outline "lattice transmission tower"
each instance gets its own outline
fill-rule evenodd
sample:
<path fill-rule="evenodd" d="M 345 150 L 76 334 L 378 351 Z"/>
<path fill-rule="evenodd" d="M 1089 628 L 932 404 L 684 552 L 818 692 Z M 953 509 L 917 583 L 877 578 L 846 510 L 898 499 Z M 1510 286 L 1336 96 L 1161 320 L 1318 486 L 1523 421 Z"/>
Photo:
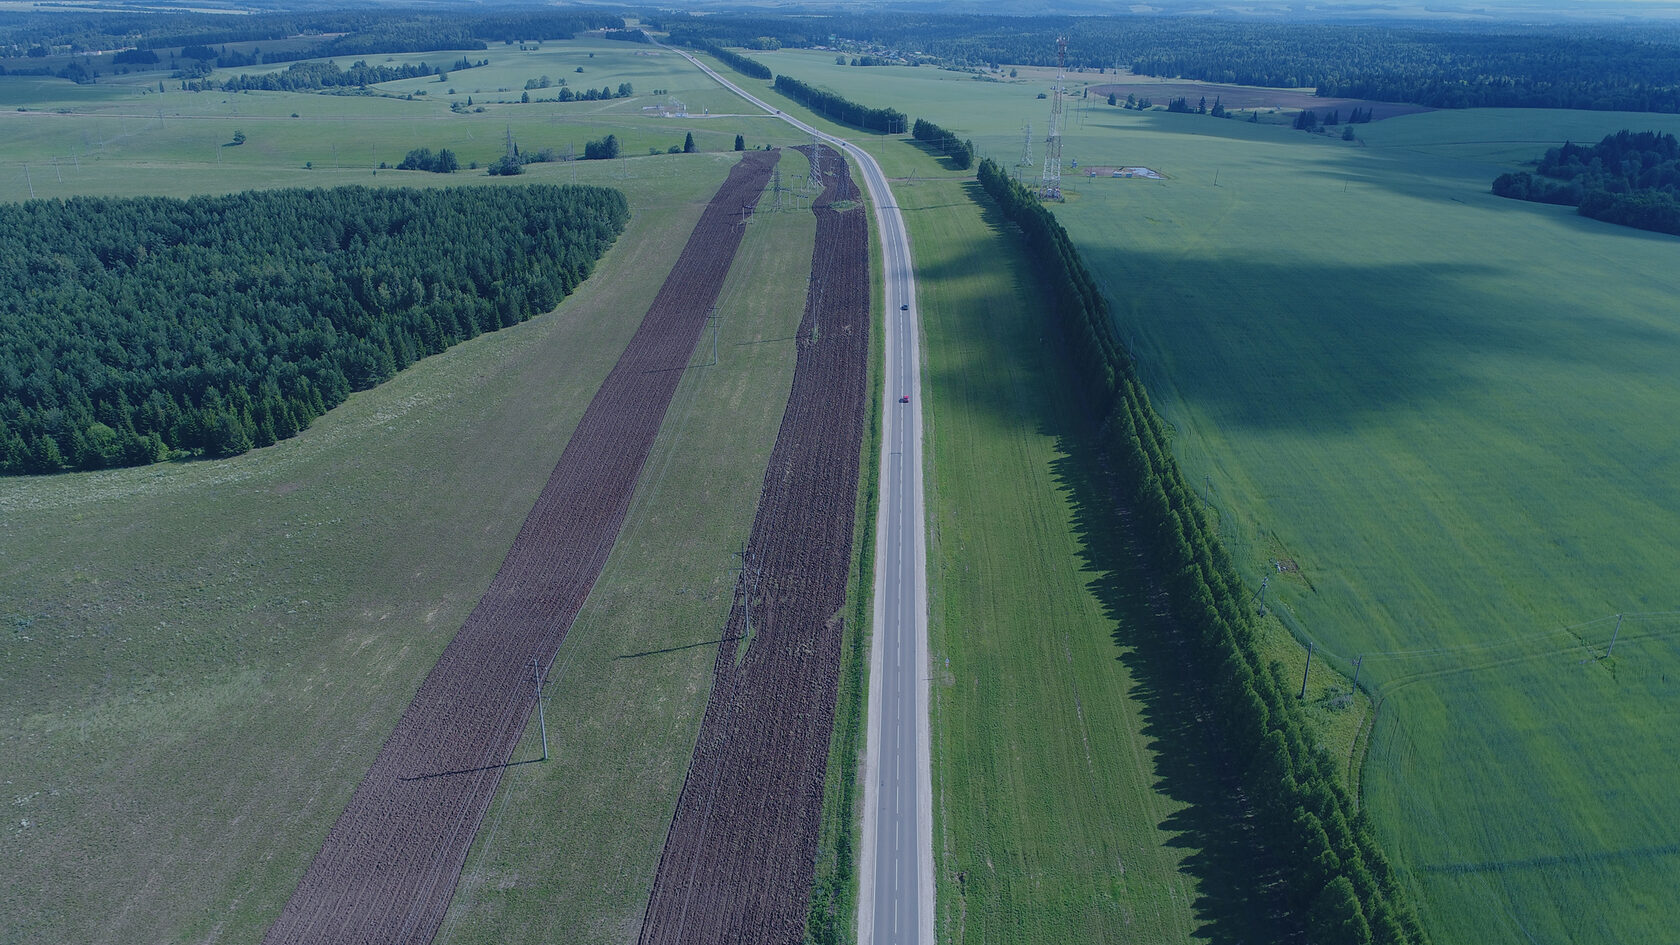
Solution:
<path fill-rule="evenodd" d="M 814 195 L 821 192 L 824 186 L 822 152 L 820 140 L 813 131 L 809 153 L 810 166 L 807 178 L 808 187 Z"/>
<path fill-rule="evenodd" d="M 1031 166 L 1036 163 L 1033 158 L 1032 153 L 1032 124 L 1029 122 L 1023 126 L 1023 148 L 1019 165 L 1022 166 Z"/>
<path fill-rule="evenodd" d="M 1061 188 L 1061 152 L 1062 148 L 1061 133 L 1065 79 L 1067 36 L 1060 36 L 1058 40 L 1058 73 L 1051 97 L 1052 105 L 1049 128 L 1046 138 L 1046 150 L 1040 195 L 1042 199 L 1060 201 L 1062 197 Z"/>

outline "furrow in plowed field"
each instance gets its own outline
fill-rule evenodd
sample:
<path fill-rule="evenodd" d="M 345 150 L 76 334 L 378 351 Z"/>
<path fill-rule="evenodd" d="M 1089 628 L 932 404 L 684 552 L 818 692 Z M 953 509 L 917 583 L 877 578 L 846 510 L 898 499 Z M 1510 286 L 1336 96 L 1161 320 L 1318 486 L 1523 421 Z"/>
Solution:
<path fill-rule="evenodd" d="M 691 358 L 709 307 L 716 299 L 742 237 L 743 217 L 758 201 L 778 153 L 748 151 L 714 196 L 635 336 L 591 402 L 489 589 L 418 691 L 266 938 L 266 943 L 423 943 L 431 941 L 446 911 L 475 833 L 534 706 L 532 659 L 547 667 L 601 570 L 623 522 L 635 485 L 683 370 Z"/>
<path fill-rule="evenodd" d="M 696 943 L 798 943 L 802 940 L 812 878 L 839 667 L 840 617 L 848 575 L 866 393 L 870 302 L 867 222 L 846 164 L 837 153 L 824 147 L 825 189 L 813 206 L 818 225 L 806 311 L 799 332 L 798 360 L 790 397 L 769 463 L 727 632 L 714 666 L 714 686 L 652 892 L 640 940 L 647 945 L 692 945 Z"/>

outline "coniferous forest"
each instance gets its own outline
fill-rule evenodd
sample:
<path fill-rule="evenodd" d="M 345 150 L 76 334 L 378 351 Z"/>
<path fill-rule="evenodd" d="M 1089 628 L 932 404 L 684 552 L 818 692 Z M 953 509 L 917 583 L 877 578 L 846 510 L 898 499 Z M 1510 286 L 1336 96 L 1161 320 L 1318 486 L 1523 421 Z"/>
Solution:
<path fill-rule="evenodd" d="M 1680 236 L 1680 145 L 1672 134 L 1621 132 L 1607 136 L 1593 147 L 1567 143 L 1546 153 L 1534 172 L 1505 173 L 1495 180 L 1491 190 L 1497 195 L 1536 202 L 1576 206 L 1580 214 L 1598 220 Z"/>
<path fill-rule="evenodd" d="M 86 197 L 0 206 L 0 342 L 0 474 L 36 473 L 144 464 L 178 453 L 225 457 L 293 436 L 354 391 L 372 387 L 420 358 L 548 310 L 578 285 L 628 222 L 628 202 L 618 190 L 572 186 L 390 190 L 355 186 L 326 190 L 284 190 L 187 199 Z"/>

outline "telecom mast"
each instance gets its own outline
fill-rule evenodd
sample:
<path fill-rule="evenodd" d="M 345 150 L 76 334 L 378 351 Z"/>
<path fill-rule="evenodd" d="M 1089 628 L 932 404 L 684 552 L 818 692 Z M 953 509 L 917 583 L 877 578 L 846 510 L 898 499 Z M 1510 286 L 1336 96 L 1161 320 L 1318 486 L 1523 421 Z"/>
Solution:
<path fill-rule="evenodd" d="M 1065 78 L 1067 36 L 1060 36 L 1058 40 L 1058 73 L 1052 93 L 1052 109 L 1046 141 L 1046 151 L 1040 195 L 1042 199 L 1060 201 L 1062 197 L 1060 185 L 1061 179 L 1061 126 Z"/>

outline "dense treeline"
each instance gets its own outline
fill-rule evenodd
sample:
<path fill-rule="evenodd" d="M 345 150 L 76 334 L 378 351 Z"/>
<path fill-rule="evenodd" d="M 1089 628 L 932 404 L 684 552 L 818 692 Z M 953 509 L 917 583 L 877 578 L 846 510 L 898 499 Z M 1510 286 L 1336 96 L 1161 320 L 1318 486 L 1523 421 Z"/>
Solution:
<path fill-rule="evenodd" d="M 282 71 L 252 75 L 244 74 L 226 79 L 219 86 L 224 91 L 262 90 L 267 91 L 310 91 L 336 87 L 359 87 L 397 80 L 438 75 L 448 70 L 425 63 L 371 66 L 364 60 L 358 60 L 347 70 L 330 61 L 295 62 Z M 456 70 L 470 68 L 488 61 L 473 63 L 463 58 L 450 67 Z"/>
<path fill-rule="evenodd" d="M 917 119 L 912 128 L 912 137 L 929 145 L 949 158 L 956 169 L 966 170 L 973 166 L 973 142 L 959 139 L 951 132 L 923 119 Z"/>
<path fill-rule="evenodd" d="M 484 48 L 483 40 L 511 42 L 521 39 L 564 40 L 586 30 L 622 28 L 623 17 L 606 13 L 575 11 L 505 10 L 446 16 L 409 10 L 336 10 L 243 14 L 184 13 L 0 13 L 0 55 L 23 56 L 30 48 L 72 53 L 136 46 L 143 49 L 269 41 L 300 35 L 322 35 L 322 43 L 294 53 L 274 54 L 273 62 L 319 57 Z"/>
<path fill-rule="evenodd" d="M 1151 407 L 1129 357 L 1116 345 L 1105 300 L 1051 211 L 989 159 L 980 162 L 979 181 L 1006 216 L 1022 230 L 1024 246 L 1054 290 L 1053 304 L 1092 402 L 1105 406 L 1101 446 L 1110 458 L 1119 491 L 1136 517 L 1137 533 L 1150 547 L 1191 665 L 1207 669 L 1197 683 L 1220 710 L 1211 730 L 1252 808 L 1253 838 L 1264 848 L 1254 867 L 1274 872 L 1293 920 L 1311 941 L 1344 945 L 1423 943 L 1427 939 L 1366 819 L 1337 779 L 1335 758 L 1314 746 L 1302 711 L 1280 667 L 1263 656 L 1247 591 L 1178 469 L 1163 424 Z"/>
<path fill-rule="evenodd" d="M 873 108 L 850 101 L 835 93 L 815 87 L 786 75 L 777 75 L 773 84 L 777 91 L 840 123 L 888 134 L 903 134 L 906 130 L 907 117 L 903 113 L 891 108 Z"/>
<path fill-rule="evenodd" d="M 1548 150 L 1535 171 L 1503 174 L 1493 182 L 1492 190 L 1496 195 L 1538 202 L 1575 206 L 1581 215 L 1603 221 L 1680 236 L 1680 145 L 1672 134 L 1622 130 L 1589 147 L 1570 143 Z"/>
<path fill-rule="evenodd" d="M 1077 71 L 1129 68 L 1137 73 L 1276 87 L 1315 87 L 1324 96 L 1358 97 L 1439 107 L 1495 106 L 1680 111 L 1680 30 L 1661 24 L 1606 25 L 1393 27 L 1349 24 L 1265 22 L 1207 17 L 1015 17 L 871 12 L 798 18 L 767 15 L 666 16 L 662 24 L 720 43 L 738 45 L 766 41 L 795 48 L 830 44 L 835 37 L 959 67 L 990 68 L 1002 63 L 1054 65 L 1057 36 L 1068 36 L 1068 66 Z"/>
<path fill-rule="evenodd" d="M 481 50 L 487 48 L 486 42 L 479 38 L 472 26 L 452 18 L 424 17 L 412 17 L 400 22 L 380 23 L 375 27 L 331 39 L 307 48 L 285 52 L 265 53 L 261 60 L 269 63 L 344 56 L 451 50 Z"/>
<path fill-rule="evenodd" d="M 646 44 L 650 42 L 646 34 L 638 29 L 609 29 L 602 32 L 602 38 L 610 40 Z"/>
<path fill-rule="evenodd" d="M 147 463 L 174 450 L 228 456 L 292 436 L 355 391 L 373 386 L 418 359 L 549 309 L 583 280 L 629 219 L 623 194 L 594 186 L 494 188 L 284 190 L 188 199 L 90 197 L 0 205 L 0 277 L 0 473 L 35 473 Z"/>
<path fill-rule="evenodd" d="M 670 38 L 672 42 L 701 49 L 723 62 L 738 73 L 753 78 L 768 80 L 772 78 L 772 71 L 760 62 L 725 48 L 715 43 L 692 35 L 673 34 Z"/>

